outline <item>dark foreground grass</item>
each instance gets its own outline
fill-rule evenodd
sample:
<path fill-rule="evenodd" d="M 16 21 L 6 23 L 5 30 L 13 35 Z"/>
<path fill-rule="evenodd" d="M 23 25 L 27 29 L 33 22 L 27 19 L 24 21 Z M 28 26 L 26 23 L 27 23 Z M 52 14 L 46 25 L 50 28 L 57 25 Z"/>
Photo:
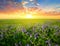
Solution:
<path fill-rule="evenodd" d="M 42 20 L 44 19 L 40 20 L 36 20 L 38 19 L 32 20 L 33 19 L 29 20 L 14 20 L 10 19 L 12 20 L 0 20 L 0 46 L 60 46 L 60 20 Z"/>

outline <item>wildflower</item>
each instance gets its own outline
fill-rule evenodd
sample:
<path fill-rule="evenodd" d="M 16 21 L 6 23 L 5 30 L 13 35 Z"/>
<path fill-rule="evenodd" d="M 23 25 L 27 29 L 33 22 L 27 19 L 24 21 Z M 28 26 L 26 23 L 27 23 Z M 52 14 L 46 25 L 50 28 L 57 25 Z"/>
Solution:
<path fill-rule="evenodd" d="M 46 43 L 50 43 L 50 39 L 46 41 Z"/>
<path fill-rule="evenodd" d="M 30 34 L 30 37 L 32 37 L 32 34 Z"/>
<path fill-rule="evenodd" d="M 23 31 L 21 32 L 26 32 L 26 30 L 23 26 L 21 30 Z"/>
<path fill-rule="evenodd" d="M 51 46 L 51 43 L 49 43 L 48 46 Z"/>
<path fill-rule="evenodd" d="M 15 46 L 18 46 L 17 42 L 16 44 L 15 42 Z"/>
<path fill-rule="evenodd" d="M 3 33 L 1 33 L 0 36 L 0 40 L 4 39 L 3 38 Z"/>
<path fill-rule="evenodd" d="M 26 35 L 29 35 L 29 32 L 26 32 Z"/>
<path fill-rule="evenodd" d="M 56 29 L 60 28 L 59 27 L 55 25 L 54 28 Z"/>
<path fill-rule="evenodd" d="M 26 46 L 31 46 L 28 44 L 26 44 Z"/>
<path fill-rule="evenodd" d="M 21 40 L 19 43 L 20 46 L 22 46 Z"/>
<path fill-rule="evenodd" d="M 51 45 L 50 39 L 45 42 L 49 45 L 47 46 L 51 46 Z"/>
<path fill-rule="evenodd" d="M 42 27 L 42 30 L 44 30 L 49 26 L 47 25 L 42 25 L 41 29 Z"/>
<path fill-rule="evenodd" d="M 39 34 L 37 32 L 34 36 L 35 39 L 38 38 Z"/>
<path fill-rule="evenodd" d="M 55 25 L 53 28 L 58 32 L 60 30 L 59 26 Z"/>

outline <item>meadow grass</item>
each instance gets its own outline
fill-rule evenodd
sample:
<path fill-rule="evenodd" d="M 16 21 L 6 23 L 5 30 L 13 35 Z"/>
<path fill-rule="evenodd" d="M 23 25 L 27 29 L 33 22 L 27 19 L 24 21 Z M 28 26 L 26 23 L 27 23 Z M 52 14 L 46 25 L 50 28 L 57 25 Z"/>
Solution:
<path fill-rule="evenodd" d="M 4 19 L 6 20 L 2 19 L 0 21 L 0 46 L 60 46 L 60 20 L 55 20 L 49 19 L 51 20 L 47 19 Z"/>

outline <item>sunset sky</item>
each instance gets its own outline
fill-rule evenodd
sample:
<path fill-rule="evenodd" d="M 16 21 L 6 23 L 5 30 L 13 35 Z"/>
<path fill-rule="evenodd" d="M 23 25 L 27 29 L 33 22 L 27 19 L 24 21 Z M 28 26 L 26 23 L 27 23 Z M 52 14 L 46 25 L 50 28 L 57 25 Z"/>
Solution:
<path fill-rule="evenodd" d="M 36 17 L 40 19 L 41 18 L 50 18 L 57 19 L 58 18 L 59 20 L 60 16 L 60 0 L 0 0 L 0 19 L 4 19 L 15 18 L 13 19 L 18 18 L 28 18 L 26 17 L 30 18 L 28 17 L 36 18 Z"/>

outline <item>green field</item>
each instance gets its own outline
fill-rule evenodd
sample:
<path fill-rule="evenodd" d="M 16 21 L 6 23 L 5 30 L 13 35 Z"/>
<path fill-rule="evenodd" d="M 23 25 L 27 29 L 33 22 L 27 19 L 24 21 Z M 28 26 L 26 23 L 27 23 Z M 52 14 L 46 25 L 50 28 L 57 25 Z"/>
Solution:
<path fill-rule="evenodd" d="M 0 46 L 60 46 L 60 20 L 55 20 L 57 19 L 53 20 L 55 19 L 0 19 Z"/>
<path fill-rule="evenodd" d="M 26 23 L 24 24 L 31 23 L 29 24 L 36 23 L 43 23 L 47 21 L 49 22 L 50 21 L 54 21 L 52 22 L 58 21 L 60 20 L 54 19 L 0 19 L 0 24 L 20 24 L 24 23 L 22 24 Z"/>
<path fill-rule="evenodd" d="M 52 19 L 0 19 L 0 25 L 6 25 L 7 24 L 12 25 L 16 24 L 15 25 L 25 26 L 27 29 L 29 25 L 30 27 L 36 24 L 40 24 L 41 25 L 45 23 L 52 23 L 54 25 L 55 24 L 56 25 L 60 25 L 60 20 Z"/>
<path fill-rule="evenodd" d="M 59 24 L 60 22 L 60 20 L 54 19 L 0 19 L 0 24 L 16 24 L 27 25 L 32 24 L 33 25 L 37 23 L 43 24 L 46 23 L 51 23 L 51 22 L 55 24 Z"/>

